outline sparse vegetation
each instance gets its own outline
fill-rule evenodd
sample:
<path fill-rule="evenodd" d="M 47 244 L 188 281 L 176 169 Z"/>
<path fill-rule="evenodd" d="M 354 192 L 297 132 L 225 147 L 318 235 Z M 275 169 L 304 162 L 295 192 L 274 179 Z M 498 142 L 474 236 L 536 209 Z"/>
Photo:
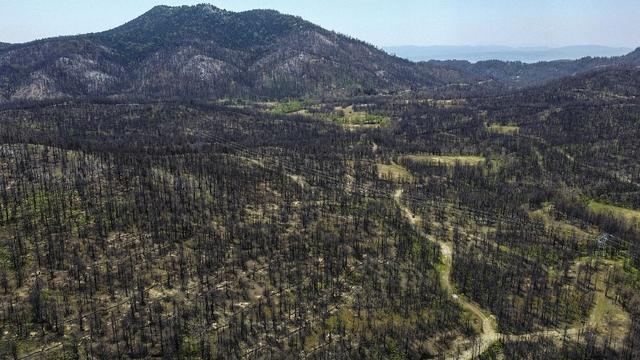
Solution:
<path fill-rule="evenodd" d="M 386 116 L 370 114 L 364 111 L 354 111 L 353 106 L 346 107 L 336 107 L 332 113 L 323 117 L 330 119 L 330 120 L 346 126 L 374 127 L 387 126 L 390 122 L 390 118 Z"/>
<path fill-rule="evenodd" d="M 594 212 L 599 213 L 605 214 L 626 220 L 630 225 L 637 226 L 640 230 L 640 210 L 629 209 L 629 208 L 612 205 L 607 204 L 591 200 L 588 204 L 588 208 Z"/>
<path fill-rule="evenodd" d="M 519 133 L 520 129 L 520 127 L 516 125 L 502 125 L 494 123 L 490 124 L 489 124 L 487 128 L 489 132 L 497 134 L 508 135 L 515 135 Z"/>
<path fill-rule="evenodd" d="M 414 180 L 412 174 L 406 169 L 400 165 L 396 164 L 376 164 L 379 177 L 396 181 L 400 181 L 409 182 Z"/>
<path fill-rule="evenodd" d="M 384 54 L 368 44 L 322 29 L 301 19 L 272 11 L 226 12 L 209 5 L 159 8 L 119 28 L 100 33 L 0 47 L 0 359 L 421 359 L 425 358 L 494 359 L 640 359 L 640 71 L 635 66 L 639 54 L 613 59 L 592 58 L 547 64 L 438 62 L 416 64 Z"/>
<path fill-rule="evenodd" d="M 304 110 L 304 106 L 302 101 L 296 100 L 292 100 L 290 101 L 283 102 L 279 102 L 272 108 L 268 111 L 275 114 L 287 114 L 296 113 Z"/>
<path fill-rule="evenodd" d="M 440 164 L 449 166 L 460 165 L 475 166 L 484 164 L 487 159 L 481 156 L 465 155 L 405 155 L 404 158 L 414 162 L 418 162 L 434 164 Z"/>

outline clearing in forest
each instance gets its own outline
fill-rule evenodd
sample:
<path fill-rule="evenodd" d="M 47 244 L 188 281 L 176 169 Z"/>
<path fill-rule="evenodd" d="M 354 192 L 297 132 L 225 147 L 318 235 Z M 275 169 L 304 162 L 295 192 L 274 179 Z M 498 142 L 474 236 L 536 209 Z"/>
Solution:
<path fill-rule="evenodd" d="M 597 290 L 595 296 L 595 303 L 588 321 L 588 326 L 596 331 L 599 336 L 607 338 L 612 342 L 613 347 L 617 348 L 621 347 L 629 331 L 631 323 L 630 314 L 625 311 L 620 304 L 615 301 L 613 294 L 606 295 L 606 270 L 602 270 L 596 276 L 596 280 L 595 285 Z M 606 263 L 602 266 L 612 268 L 615 266 L 623 266 L 619 263 Z"/>
<path fill-rule="evenodd" d="M 554 215 L 553 204 L 549 203 L 545 203 L 541 209 L 530 211 L 530 215 L 540 219 L 544 222 L 547 227 L 559 229 L 563 232 L 568 234 L 575 233 L 579 237 L 583 238 L 588 239 L 592 234 L 565 220 L 556 219 Z"/>
<path fill-rule="evenodd" d="M 640 228 L 640 211 L 628 208 L 611 205 L 599 202 L 593 200 L 588 202 L 588 208 L 593 211 L 597 213 L 607 213 L 617 217 L 622 217 L 630 223 Z"/>
<path fill-rule="evenodd" d="M 481 165 L 486 162 L 486 158 L 482 156 L 462 155 L 407 155 L 402 157 L 415 162 L 431 163 L 434 164 L 441 164 L 449 166 L 453 166 L 457 164 L 463 165 L 474 166 Z"/>
<path fill-rule="evenodd" d="M 378 176 L 382 179 L 386 179 L 390 180 L 399 181 L 410 182 L 414 180 L 413 175 L 406 169 L 400 165 L 394 163 L 390 164 L 376 164 L 378 172 Z"/>
<path fill-rule="evenodd" d="M 264 103 L 271 108 L 267 111 L 273 114 L 287 114 L 302 113 L 306 113 L 305 105 L 302 101 L 296 100 L 291 100 L 291 101 L 268 103 Z"/>
<path fill-rule="evenodd" d="M 390 118 L 386 116 L 371 114 L 364 111 L 355 111 L 352 105 L 347 107 L 335 107 L 333 112 L 326 117 L 330 120 L 336 122 L 348 127 L 380 127 L 388 125 L 390 121 Z"/>
<path fill-rule="evenodd" d="M 268 108 L 267 112 L 279 115 L 303 115 L 315 117 L 320 119 L 334 122 L 340 124 L 346 128 L 350 129 L 365 128 L 376 128 L 386 126 L 390 123 L 391 119 L 387 116 L 372 114 L 365 111 L 355 111 L 353 105 L 345 107 L 338 106 L 334 107 L 332 111 L 319 111 L 318 105 L 312 106 L 310 103 L 297 100 L 290 100 L 292 101 L 280 102 L 264 103 Z M 310 111 L 311 106 L 315 109 Z"/>
<path fill-rule="evenodd" d="M 516 135 L 520 132 L 520 127 L 515 125 L 503 125 L 496 123 L 491 124 L 487 125 L 487 129 L 490 133 L 506 135 Z"/>
<path fill-rule="evenodd" d="M 427 99 L 421 102 L 426 103 L 432 106 L 439 108 L 451 109 L 452 108 L 460 108 L 464 107 L 467 103 L 466 99 Z"/>

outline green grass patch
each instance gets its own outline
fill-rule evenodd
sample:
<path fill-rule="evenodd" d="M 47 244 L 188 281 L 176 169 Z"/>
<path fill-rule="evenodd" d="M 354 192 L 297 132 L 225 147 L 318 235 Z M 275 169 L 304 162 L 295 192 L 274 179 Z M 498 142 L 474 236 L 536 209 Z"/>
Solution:
<path fill-rule="evenodd" d="M 377 127 L 386 126 L 390 123 L 390 118 L 386 116 L 371 114 L 361 111 L 355 111 L 351 105 L 347 107 L 336 107 L 332 113 L 325 116 L 327 119 L 344 125 L 351 126 Z"/>
<path fill-rule="evenodd" d="M 373 114 L 363 111 L 355 111 L 353 106 L 343 107 L 335 107 L 332 111 L 318 112 L 310 109 L 315 107 L 311 103 L 297 100 L 291 100 L 291 101 L 275 103 L 276 102 L 266 103 L 261 103 L 268 108 L 266 112 L 279 115 L 290 115 L 295 114 L 312 116 L 323 120 L 330 121 L 340 124 L 348 128 L 374 128 L 386 126 L 390 123 L 391 119 L 387 116 Z"/>
<path fill-rule="evenodd" d="M 593 211 L 597 213 L 607 213 L 612 215 L 616 217 L 620 217 L 625 219 L 630 223 L 640 228 L 640 211 L 632 209 L 607 204 L 591 200 L 588 204 L 588 208 Z"/>
<path fill-rule="evenodd" d="M 566 233 L 574 233 L 578 236 L 584 238 L 589 238 L 591 234 L 584 230 L 572 224 L 565 220 L 558 220 L 554 218 L 553 213 L 553 203 L 545 203 L 541 209 L 530 211 L 529 213 L 532 217 L 540 219 L 544 222 L 547 227 L 559 228 Z"/>
<path fill-rule="evenodd" d="M 598 328 L 602 331 L 614 331 L 613 326 L 607 326 L 607 323 L 615 324 L 620 338 L 623 337 L 627 329 L 629 321 L 629 316 L 620 305 L 616 304 L 613 300 L 605 296 L 603 292 L 598 292 L 596 296 L 595 303 L 590 321 L 590 325 Z"/>
<path fill-rule="evenodd" d="M 457 164 L 471 166 L 475 166 L 484 164 L 486 162 L 486 158 L 482 156 L 477 156 L 457 155 L 453 156 L 433 155 L 407 155 L 402 158 L 412 161 L 417 162 L 436 164 L 441 164 L 449 166 L 453 166 Z"/>
<path fill-rule="evenodd" d="M 406 169 L 400 165 L 396 164 L 376 164 L 378 172 L 378 176 L 383 179 L 398 181 L 410 182 L 414 180 L 413 175 Z"/>
<path fill-rule="evenodd" d="M 426 103 L 432 106 L 434 106 L 440 108 L 458 108 L 462 107 L 468 103 L 465 99 L 427 99 L 422 103 Z"/>
<path fill-rule="evenodd" d="M 506 135 L 516 135 L 520 132 L 520 127 L 515 125 L 503 125 L 495 123 L 494 124 L 490 124 L 486 127 L 490 133 Z"/>
<path fill-rule="evenodd" d="M 277 114 L 290 114 L 302 111 L 304 110 L 304 105 L 302 101 L 296 100 L 292 100 L 286 102 L 276 103 L 269 111 L 270 113 Z"/>

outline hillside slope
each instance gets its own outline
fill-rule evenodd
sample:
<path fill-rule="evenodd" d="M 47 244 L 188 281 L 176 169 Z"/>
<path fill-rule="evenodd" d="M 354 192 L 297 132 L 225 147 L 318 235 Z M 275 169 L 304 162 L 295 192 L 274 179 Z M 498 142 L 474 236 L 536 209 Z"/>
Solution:
<path fill-rule="evenodd" d="M 210 5 L 198 5 L 191 7 L 156 7 L 138 18 L 117 28 L 100 33 L 43 40 L 11 47 L 0 52 L 0 94 L 7 100 L 48 98 L 62 96 L 98 96 L 128 94 L 165 98 L 169 97 L 204 98 L 232 96 L 252 96 L 279 97 L 309 95 L 342 95 L 376 91 L 391 91 L 438 84 L 432 75 L 419 71 L 412 62 L 391 56 L 363 42 L 325 30 L 300 18 L 266 10 L 258 10 L 236 13 L 219 9 Z"/>
<path fill-rule="evenodd" d="M 521 62 L 507 62 L 494 60 L 471 63 L 467 61 L 432 61 L 420 63 L 425 68 L 439 68 L 453 70 L 483 78 L 490 78 L 500 83 L 507 88 L 522 88 L 539 85 L 558 79 L 583 73 L 604 67 L 627 66 L 640 65 L 640 47 L 633 52 L 624 56 L 607 58 L 603 57 L 587 57 L 574 61 L 564 60 L 544 62 L 540 62 L 529 64 Z"/>
<path fill-rule="evenodd" d="M 437 91 L 449 85 L 462 86 L 462 91 L 506 90 L 531 86 L 601 67 L 624 64 L 640 64 L 640 50 L 619 58 L 586 58 L 576 61 L 545 62 L 534 64 L 492 61 L 473 64 L 462 61 L 435 61 L 415 63 L 388 54 L 364 42 L 326 30 L 303 19 L 269 10 L 255 10 L 237 13 L 203 4 L 177 7 L 157 6 L 141 16 L 121 26 L 105 32 L 40 40 L 23 44 L 0 44 L 0 102 L 73 97 L 102 97 L 167 99 L 256 98 L 342 96 L 391 93 L 414 89 L 429 89 Z"/>

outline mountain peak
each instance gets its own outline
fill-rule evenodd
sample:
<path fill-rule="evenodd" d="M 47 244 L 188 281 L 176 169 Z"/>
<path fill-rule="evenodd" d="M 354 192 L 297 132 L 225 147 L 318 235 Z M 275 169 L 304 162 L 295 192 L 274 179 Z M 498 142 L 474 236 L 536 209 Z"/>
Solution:
<path fill-rule="evenodd" d="M 182 5 L 178 6 L 158 5 L 153 7 L 149 11 L 142 15 L 142 17 L 148 16 L 161 15 L 174 15 L 179 13 L 204 14 L 209 15 L 232 14 L 233 12 L 222 9 L 215 6 L 211 4 L 205 3 L 201 3 L 196 5 Z"/>
<path fill-rule="evenodd" d="M 159 5 L 155 6 L 145 13 L 141 15 L 141 17 L 156 16 L 160 16 L 175 15 L 180 13 L 199 14 L 229 14 L 233 12 L 222 9 L 210 4 L 204 3 L 194 5 L 181 5 L 177 6 Z"/>
<path fill-rule="evenodd" d="M 192 6 L 157 6 L 135 19 L 121 26 L 97 35 L 108 47 L 121 50 L 126 46 L 125 52 L 135 58 L 141 58 L 170 44 L 177 46 L 198 43 L 208 43 L 225 49 L 241 50 L 270 47 L 277 40 L 301 31 L 310 30 L 326 33 L 326 31 L 298 17 L 287 15 L 271 10 L 256 10 L 241 12 L 234 12 L 221 9 L 213 5 L 204 3 Z"/>
<path fill-rule="evenodd" d="M 200 3 L 202 4 L 195 5 L 196 8 L 205 12 L 213 14 L 226 13 L 227 11 L 223 9 L 221 9 L 211 4 L 204 3 Z"/>

